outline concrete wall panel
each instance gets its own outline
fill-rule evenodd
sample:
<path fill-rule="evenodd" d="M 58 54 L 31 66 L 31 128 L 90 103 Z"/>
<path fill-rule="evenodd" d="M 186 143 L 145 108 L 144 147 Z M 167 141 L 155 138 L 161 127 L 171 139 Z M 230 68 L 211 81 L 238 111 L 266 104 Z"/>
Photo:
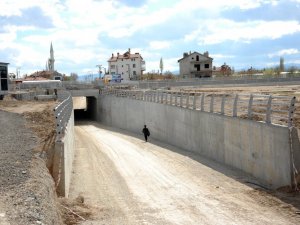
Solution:
<path fill-rule="evenodd" d="M 53 169 L 52 174 L 54 178 L 55 182 L 57 186 L 57 193 L 61 196 L 68 197 L 70 184 L 71 180 L 72 171 L 73 167 L 72 168 L 74 158 L 75 150 L 75 141 L 74 136 L 75 138 L 74 127 L 74 113 L 73 111 L 67 125 L 65 134 L 62 140 L 58 140 L 55 144 L 55 149 L 53 163 Z"/>
<path fill-rule="evenodd" d="M 253 175 L 267 185 L 273 188 L 291 184 L 291 162 L 289 130 L 287 127 L 276 126 L 243 119 L 228 117 L 216 114 L 198 111 L 151 102 L 147 102 L 125 98 L 119 98 L 111 96 L 103 96 L 98 99 L 98 121 L 108 125 L 128 130 L 142 135 L 141 131 L 145 123 L 150 128 L 151 136 L 149 137 L 168 143 L 186 150 L 198 153 L 220 162 L 234 167 Z"/>

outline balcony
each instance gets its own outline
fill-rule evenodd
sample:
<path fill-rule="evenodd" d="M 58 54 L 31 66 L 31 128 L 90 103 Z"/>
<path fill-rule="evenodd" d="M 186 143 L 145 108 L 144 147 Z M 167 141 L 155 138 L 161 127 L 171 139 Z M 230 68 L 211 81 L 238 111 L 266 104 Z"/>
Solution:
<path fill-rule="evenodd" d="M 141 70 L 143 71 L 147 70 L 146 69 L 145 61 L 141 61 Z"/>

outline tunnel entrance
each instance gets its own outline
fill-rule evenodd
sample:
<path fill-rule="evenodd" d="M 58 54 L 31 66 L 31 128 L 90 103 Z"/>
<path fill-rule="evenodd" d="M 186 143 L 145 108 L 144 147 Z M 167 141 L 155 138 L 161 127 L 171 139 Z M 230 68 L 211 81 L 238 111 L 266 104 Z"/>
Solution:
<path fill-rule="evenodd" d="M 97 99 L 94 97 L 73 97 L 73 103 L 74 113 L 75 123 L 76 121 L 91 120 L 96 120 L 97 116 Z"/>

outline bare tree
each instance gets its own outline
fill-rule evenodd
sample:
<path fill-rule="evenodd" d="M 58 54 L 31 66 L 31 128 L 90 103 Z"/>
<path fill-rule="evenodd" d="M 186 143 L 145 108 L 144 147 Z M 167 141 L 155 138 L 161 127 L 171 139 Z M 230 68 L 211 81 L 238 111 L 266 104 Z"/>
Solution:
<path fill-rule="evenodd" d="M 76 81 L 78 78 L 78 74 L 76 73 L 72 73 L 70 74 L 70 78 L 72 81 Z"/>

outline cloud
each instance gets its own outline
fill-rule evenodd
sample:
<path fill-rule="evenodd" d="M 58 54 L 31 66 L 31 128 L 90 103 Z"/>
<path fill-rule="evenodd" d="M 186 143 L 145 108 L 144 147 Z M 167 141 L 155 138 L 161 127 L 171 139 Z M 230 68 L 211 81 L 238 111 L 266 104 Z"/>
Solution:
<path fill-rule="evenodd" d="M 171 45 L 170 41 L 151 41 L 150 44 L 150 49 L 157 50 L 162 49 L 169 48 Z"/>
<path fill-rule="evenodd" d="M 111 53 L 124 52 L 130 47 L 133 51 L 140 52 L 146 61 L 147 70 L 158 69 L 160 56 L 164 58 L 165 70 L 178 70 L 177 60 L 181 57 L 182 53 L 189 50 L 218 52 L 212 56 L 221 62 L 234 61 L 240 63 L 242 59 L 240 55 L 243 50 L 251 49 L 249 55 L 258 53 L 265 57 L 275 49 L 265 47 L 273 44 L 276 38 L 276 49 L 291 49 L 298 44 L 300 25 L 297 17 L 283 17 L 291 11 L 291 7 L 284 8 L 285 3 L 275 0 L 216 0 L 212 1 L 186 0 L 85 0 L 84 2 L 77 0 L 53 0 L 49 1 L 35 0 L 2 0 L 0 15 L 0 51 L 6 48 L 8 54 L 0 54 L 13 65 L 18 64 L 24 69 L 33 70 L 44 68 L 45 62 L 49 56 L 49 45 L 53 40 L 57 69 L 63 71 L 82 71 L 82 68 L 90 68 L 97 64 L 105 64 Z M 243 22 L 238 16 L 232 20 L 228 19 L 225 12 L 229 13 L 238 11 L 242 14 L 248 14 L 251 10 L 255 16 L 258 8 L 262 11 L 270 6 L 274 6 L 280 2 L 277 9 L 282 8 L 281 17 L 258 17 L 262 19 L 247 20 L 248 16 Z M 299 0 L 291 0 L 289 4 L 299 5 Z M 262 43 L 264 41 L 269 43 L 259 47 L 258 43 Z M 294 44 L 288 41 L 286 37 L 290 37 Z M 261 49 L 265 49 L 262 53 Z"/>
<path fill-rule="evenodd" d="M 253 40 L 258 39 L 277 39 L 282 37 L 288 35 L 300 32 L 300 23 L 297 21 L 258 21 L 236 22 L 231 20 L 223 19 L 219 19 L 217 20 L 210 20 L 204 21 L 199 25 L 198 29 L 187 35 L 185 35 L 184 39 L 186 42 L 193 41 L 198 41 L 199 45 L 204 44 L 208 45 L 221 43 L 227 41 L 238 41 L 242 42 L 249 43 Z"/>
<path fill-rule="evenodd" d="M 5 16 L 0 16 L 0 26 L 10 25 L 19 26 L 30 26 L 42 28 L 50 28 L 54 26 L 50 17 L 44 15 L 41 9 L 41 8 L 35 6 L 30 8 L 22 9 L 19 15 Z"/>
<path fill-rule="evenodd" d="M 223 59 L 234 58 L 237 56 L 231 55 L 217 54 L 211 54 L 210 57 L 212 57 L 214 59 Z"/>
<path fill-rule="evenodd" d="M 285 62 L 287 64 L 300 64 L 300 59 L 296 60 L 298 59 L 294 60 L 290 60 Z"/>
<path fill-rule="evenodd" d="M 131 7 L 139 7 L 143 5 L 148 1 L 145 0 L 117 0 L 118 3 Z"/>
<path fill-rule="evenodd" d="M 274 53 L 268 54 L 268 57 L 271 58 L 281 56 L 288 55 L 299 54 L 300 52 L 299 50 L 294 48 L 289 48 L 291 49 L 285 49 L 278 51 Z"/>

